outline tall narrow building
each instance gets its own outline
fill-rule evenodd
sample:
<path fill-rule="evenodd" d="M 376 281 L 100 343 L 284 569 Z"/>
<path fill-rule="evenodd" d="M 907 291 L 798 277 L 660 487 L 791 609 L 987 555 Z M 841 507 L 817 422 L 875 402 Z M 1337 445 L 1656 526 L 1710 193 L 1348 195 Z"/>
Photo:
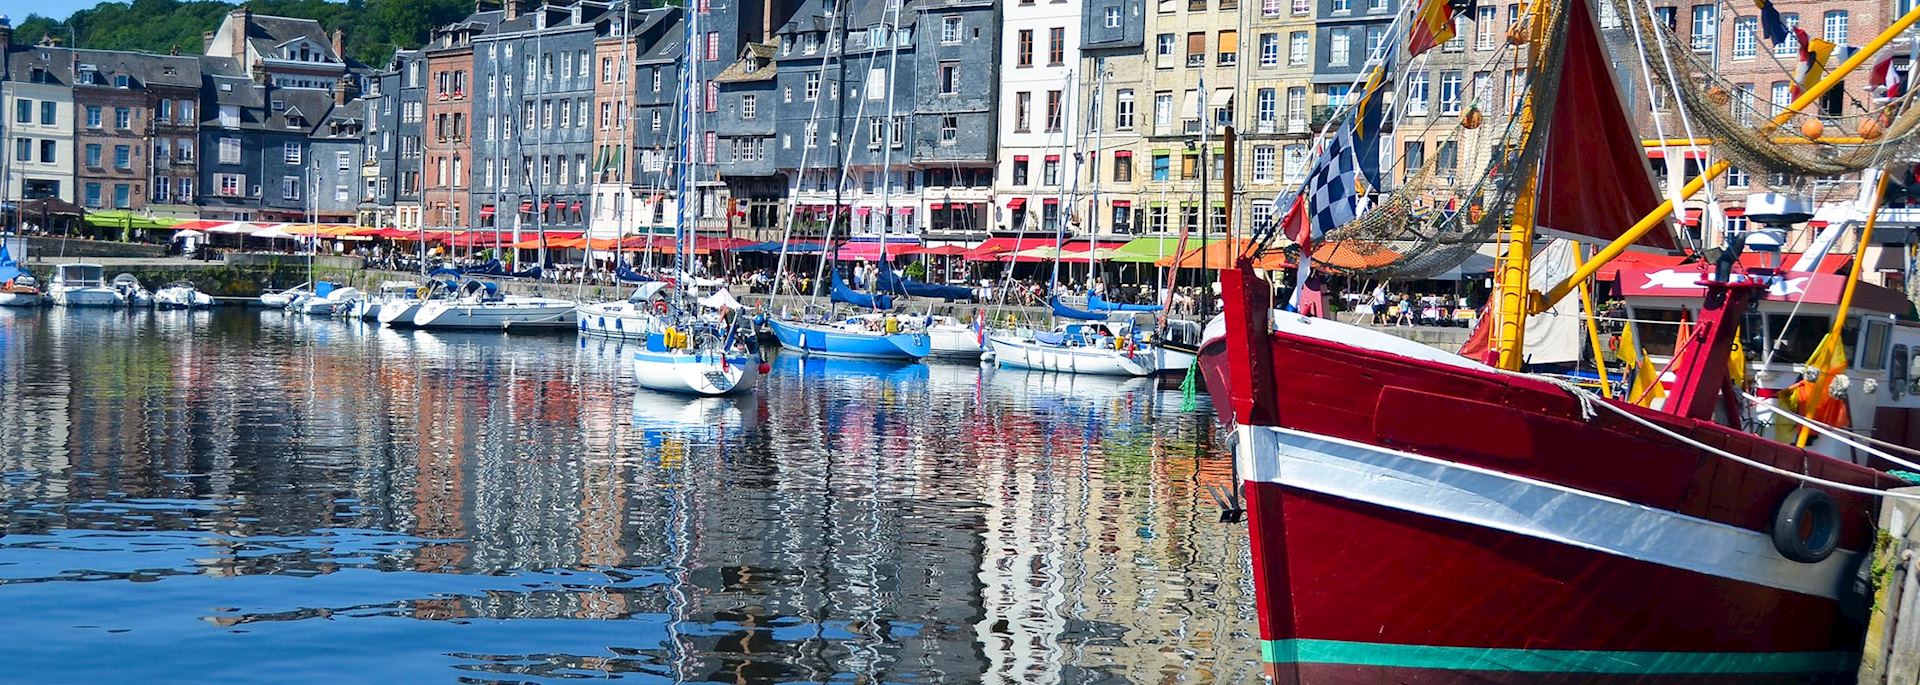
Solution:
<path fill-rule="evenodd" d="M 1078 24 L 1084 5 L 1079 1 L 1023 3 L 1003 7 L 1000 101 L 999 171 L 996 184 L 1000 231 L 1016 235 L 1030 232 L 1049 237 L 1064 229 L 1077 193 L 1083 190 L 1081 164 L 1095 155 L 1089 125 L 1090 102 L 1101 95 L 1100 90 L 1079 88 L 1079 83 L 1102 83 L 1101 75 L 1085 73 L 1079 57 L 1080 28 Z"/>
<path fill-rule="evenodd" d="M 424 49 L 428 75 L 424 106 L 426 129 L 424 135 L 424 178 L 422 193 L 423 222 L 428 229 L 459 229 L 478 225 L 471 212 L 469 173 L 474 160 L 474 145 L 469 141 L 474 101 L 474 40 L 502 19 L 502 12 L 479 12 L 461 21 L 435 30 L 432 39 Z"/>

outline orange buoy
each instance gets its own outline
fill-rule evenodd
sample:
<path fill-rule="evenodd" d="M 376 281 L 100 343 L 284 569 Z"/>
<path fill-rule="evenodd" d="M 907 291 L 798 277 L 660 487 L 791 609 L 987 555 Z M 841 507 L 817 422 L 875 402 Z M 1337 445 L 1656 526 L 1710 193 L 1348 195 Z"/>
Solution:
<path fill-rule="evenodd" d="M 1506 40 L 1509 45 L 1516 46 L 1526 45 L 1531 38 L 1530 20 L 1523 20 L 1514 23 L 1507 32 L 1506 36 Z"/>
<path fill-rule="evenodd" d="M 1718 85 L 1714 85 L 1707 90 L 1707 96 L 1709 100 L 1717 106 L 1727 106 L 1730 102 L 1730 95 L 1724 88 Z"/>
<path fill-rule="evenodd" d="M 1809 140 L 1818 140 L 1824 133 L 1824 123 L 1816 118 L 1809 118 L 1802 123 L 1800 129 L 1802 135 Z"/>
<path fill-rule="evenodd" d="M 1476 106 L 1470 106 L 1468 110 L 1462 115 L 1461 122 L 1462 127 L 1470 130 L 1479 128 L 1483 124 L 1484 116 Z"/>
<path fill-rule="evenodd" d="M 1877 140 L 1884 135 L 1886 128 L 1886 123 L 1883 115 L 1869 117 L 1862 120 L 1857 127 L 1857 131 L 1860 137 L 1866 140 Z"/>

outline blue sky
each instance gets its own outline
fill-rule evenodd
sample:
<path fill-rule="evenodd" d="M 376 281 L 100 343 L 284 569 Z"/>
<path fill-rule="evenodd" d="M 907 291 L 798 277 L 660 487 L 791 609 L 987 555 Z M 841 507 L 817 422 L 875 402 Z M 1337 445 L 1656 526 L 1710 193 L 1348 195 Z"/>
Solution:
<path fill-rule="evenodd" d="M 30 14 L 38 14 L 62 20 L 76 10 L 91 8 L 101 0 L 36 0 L 28 3 L 7 3 L 10 5 L 0 12 L 7 14 L 16 24 Z"/>

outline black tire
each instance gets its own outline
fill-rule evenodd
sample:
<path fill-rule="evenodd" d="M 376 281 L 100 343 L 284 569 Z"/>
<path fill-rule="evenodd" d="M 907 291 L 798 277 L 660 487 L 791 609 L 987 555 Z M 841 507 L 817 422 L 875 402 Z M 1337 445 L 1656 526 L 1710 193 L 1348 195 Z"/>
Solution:
<path fill-rule="evenodd" d="M 1785 497 L 1777 510 L 1772 523 L 1771 534 L 1774 545 L 1781 555 L 1792 561 L 1803 563 L 1817 563 L 1830 557 L 1838 547 L 1840 524 L 1837 502 L 1828 494 L 1816 489 L 1801 487 Z"/>

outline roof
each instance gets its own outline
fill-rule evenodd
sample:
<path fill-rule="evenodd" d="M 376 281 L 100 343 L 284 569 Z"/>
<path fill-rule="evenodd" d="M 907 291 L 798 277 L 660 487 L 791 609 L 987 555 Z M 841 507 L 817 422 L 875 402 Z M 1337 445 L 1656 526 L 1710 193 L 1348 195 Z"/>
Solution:
<path fill-rule="evenodd" d="M 36 68 L 43 70 L 49 83 L 60 85 L 71 85 L 73 81 L 71 51 L 65 48 L 30 46 L 16 46 L 9 52 L 7 80 L 19 82 L 32 82 L 32 74 Z"/>
<path fill-rule="evenodd" d="M 131 78 L 133 87 L 167 86 L 198 89 L 201 85 L 201 60 L 195 56 L 177 56 L 118 51 L 81 49 L 74 51 L 76 61 L 84 65 L 92 65 L 100 75 L 103 84 L 112 84 L 116 76 L 125 75 Z"/>
<path fill-rule="evenodd" d="M 723 83 L 757 82 L 774 80 L 777 74 L 773 58 L 777 53 L 777 49 L 772 44 L 758 43 L 749 43 L 742 58 L 729 66 L 714 77 L 715 81 Z"/>

